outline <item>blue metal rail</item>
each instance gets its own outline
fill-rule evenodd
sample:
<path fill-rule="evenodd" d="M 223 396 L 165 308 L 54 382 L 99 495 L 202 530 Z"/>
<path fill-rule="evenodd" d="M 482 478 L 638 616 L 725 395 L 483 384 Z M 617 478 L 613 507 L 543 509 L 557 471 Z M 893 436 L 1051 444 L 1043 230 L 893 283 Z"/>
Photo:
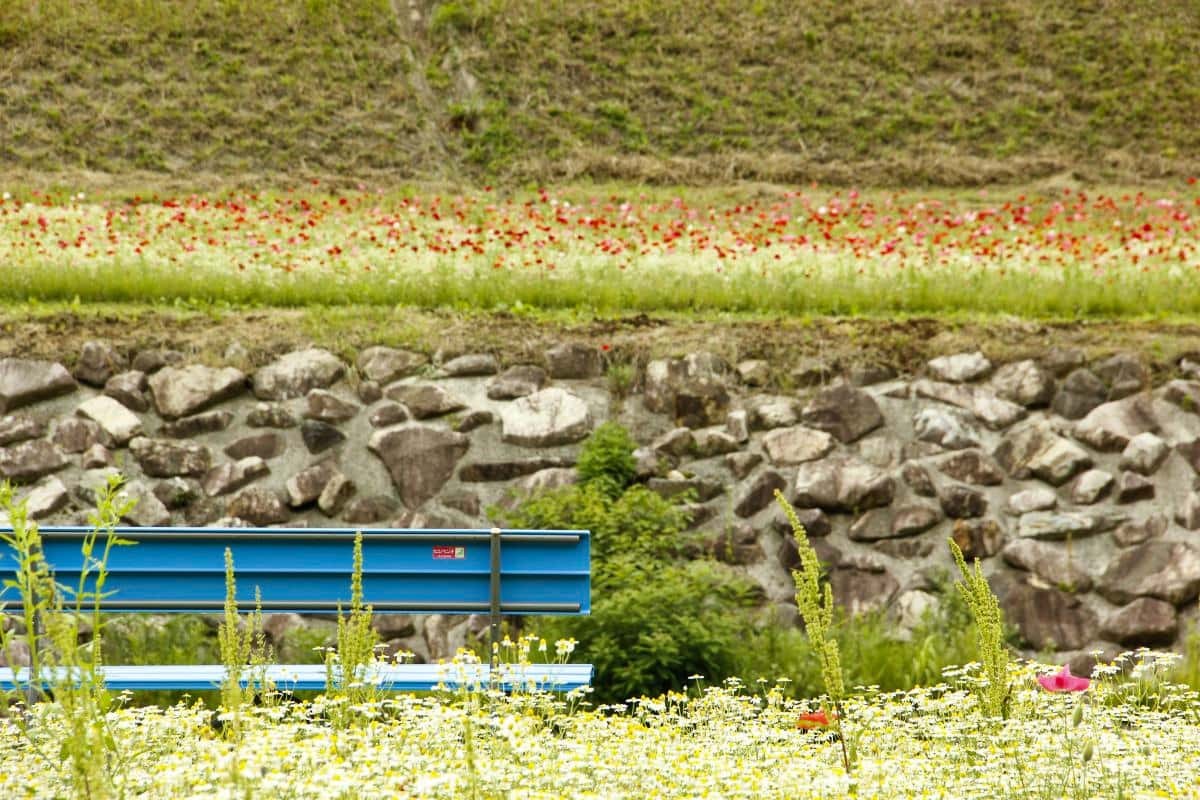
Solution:
<path fill-rule="evenodd" d="M 226 592 L 224 552 L 228 547 L 233 557 L 238 606 L 244 611 L 254 608 L 256 591 L 263 612 L 327 613 L 350 608 L 354 529 L 283 528 L 116 527 L 111 533 L 134 544 L 110 549 L 99 610 L 112 613 L 202 613 L 222 611 Z M 487 613 L 490 618 L 492 643 L 498 640 L 502 615 L 585 614 L 590 612 L 590 532 L 579 530 L 533 530 L 367 529 L 362 531 L 362 599 L 376 613 Z M 453 664 L 446 683 L 447 667 L 426 665 L 379 665 L 373 678 L 383 688 L 402 690 L 466 685 L 479 676 L 510 688 L 532 682 L 516 670 L 539 669 L 537 684 L 568 691 L 590 681 L 591 665 L 500 665 L 493 658 L 491 665 L 477 665 L 468 678 Z M 82 580 L 84 593 L 95 592 L 95 568 L 83 579 L 81 544 L 94 533 L 90 527 L 40 527 L 43 554 L 70 607 Z M 205 689 L 219 685 L 225 673 L 220 665 L 104 667 L 104 677 L 110 688 Z M 324 688 L 326 677 L 323 665 L 277 665 L 266 676 L 278 685 L 299 689 Z M 16 554 L 0 550 L 0 581 L 15 577 Z M 0 682 L 27 682 L 30 676 L 0 668 Z M 0 596 L 10 607 L 21 600 L 6 589 Z M 88 596 L 82 606 L 91 610 L 94 600 Z M 95 549 L 103 549 L 103 533 Z"/>

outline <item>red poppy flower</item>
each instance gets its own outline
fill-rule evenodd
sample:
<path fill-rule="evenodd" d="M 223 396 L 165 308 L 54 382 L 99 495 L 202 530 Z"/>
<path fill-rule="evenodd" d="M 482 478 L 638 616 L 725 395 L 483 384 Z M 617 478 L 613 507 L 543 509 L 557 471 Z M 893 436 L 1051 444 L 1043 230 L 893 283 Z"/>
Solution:
<path fill-rule="evenodd" d="M 798 729 L 808 730 L 828 727 L 831 723 L 830 717 L 823 708 L 817 711 L 805 713 L 800 715 L 797 720 L 796 725 Z M 836 714 L 831 718 L 836 719 Z"/>

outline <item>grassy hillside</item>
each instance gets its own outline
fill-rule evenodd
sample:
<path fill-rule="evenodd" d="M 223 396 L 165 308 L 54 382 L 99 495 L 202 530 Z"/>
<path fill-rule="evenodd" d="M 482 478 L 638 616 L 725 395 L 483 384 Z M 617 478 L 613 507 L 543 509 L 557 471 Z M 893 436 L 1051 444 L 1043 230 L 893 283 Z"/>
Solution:
<path fill-rule="evenodd" d="M 800 3 L 782 0 L 604 0 L 590 4 L 555 0 L 149 0 L 0 0 L 0 175 L 18 176 L 50 172 L 205 176 L 355 176 L 379 180 L 540 181 L 588 178 L 691 183 L 745 180 L 964 185 L 1071 173 L 1086 180 L 1143 181 L 1200 172 L 1200 81 L 1200 3 L 1096 0 L 822 0 Z"/>

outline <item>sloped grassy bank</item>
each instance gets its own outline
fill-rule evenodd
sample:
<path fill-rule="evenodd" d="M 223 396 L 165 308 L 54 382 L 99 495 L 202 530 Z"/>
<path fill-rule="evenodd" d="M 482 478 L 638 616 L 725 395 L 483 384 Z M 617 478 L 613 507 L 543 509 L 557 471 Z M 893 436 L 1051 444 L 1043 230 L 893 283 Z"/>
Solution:
<path fill-rule="evenodd" d="M 518 0 L 307 0 L 122 0 L 83 4 L 62 0 L 9 0 L 0 16 L 0 165 L 7 171 L 177 175 L 285 175 L 537 181 L 581 178 L 690 183 L 744 179 L 783 182 L 972 185 L 1073 173 L 1086 179 L 1139 180 L 1196 174 L 1200 135 L 1193 121 L 1200 91 L 1192 77 L 1200 64 L 1200 13 L 1192 3 L 1001 0 L 983 3 L 910 2 L 722 2 L 706 4 L 620 0 L 580 4 Z"/>

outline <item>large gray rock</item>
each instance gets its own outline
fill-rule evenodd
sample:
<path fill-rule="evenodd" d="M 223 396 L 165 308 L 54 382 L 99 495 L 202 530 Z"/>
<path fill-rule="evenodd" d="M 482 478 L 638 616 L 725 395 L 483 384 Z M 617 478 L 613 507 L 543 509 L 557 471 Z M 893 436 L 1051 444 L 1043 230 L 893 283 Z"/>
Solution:
<path fill-rule="evenodd" d="M 993 375 L 990 382 L 993 389 L 999 397 L 1019 404 L 1026 407 L 1039 407 L 1048 405 L 1054 397 L 1054 379 L 1051 373 L 1032 360 L 1025 360 L 1002 365 Z"/>
<path fill-rule="evenodd" d="M 56 477 L 49 477 L 35 485 L 23 499 L 26 505 L 26 512 L 29 519 L 36 520 L 43 519 L 65 508 L 70 503 L 70 494 L 63 482 Z"/>
<path fill-rule="evenodd" d="M 992 368 L 991 362 L 979 350 L 971 353 L 962 353 L 939 357 L 929 361 L 927 365 L 930 372 L 939 380 L 958 383 L 973 381 L 986 375 Z"/>
<path fill-rule="evenodd" d="M 734 513 L 740 517 L 750 517 L 770 505 L 774 500 L 775 491 L 785 492 L 787 485 L 787 480 L 776 471 L 768 469 L 759 473 L 738 495 L 734 507 Z"/>
<path fill-rule="evenodd" d="M 1142 433 L 1156 433 L 1160 427 L 1153 411 L 1149 397 L 1138 395 L 1098 406 L 1074 425 L 1074 437 L 1100 451 L 1118 452 L 1125 448 L 1133 438 Z"/>
<path fill-rule="evenodd" d="M 356 364 L 359 373 L 367 380 L 385 384 L 418 373 L 429 361 L 424 355 L 405 350 L 381 346 L 373 346 L 362 350 L 357 357 Z"/>
<path fill-rule="evenodd" d="M 960 518 L 953 521 L 951 537 L 966 558 L 970 560 L 990 558 L 998 553 L 1005 544 L 1005 531 L 997 520 L 989 518 Z"/>
<path fill-rule="evenodd" d="M 458 471 L 459 480 L 465 482 L 478 482 L 507 481 L 547 469 L 573 466 L 572 460 L 559 457 L 534 457 L 532 458 L 515 458 L 486 462 L 473 462 L 465 464 Z"/>
<path fill-rule="evenodd" d="M 742 447 L 737 439 L 724 431 L 709 428 L 698 430 L 693 433 L 694 448 L 693 453 L 696 458 L 702 459 L 738 452 Z"/>
<path fill-rule="evenodd" d="M 74 391 L 77 387 L 75 380 L 61 364 L 45 361 L 14 358 L 0 359 L 0 413 L 8 413 L 17 408 Z"/>
<path fill-rule="evenodd" d="M 1092 462 L 1091 456 L 1079 446 L 1060 436 L 1044 421 L 1028 423 L 1009 433 L 992 454 L 1013 479 L 1024 480 L 1034 476 L 1056 486 L 1062 485 L 1077 473 L 1091 466 Z"/>
<path fill-rule="evenodd" d="M 224 454 L 233 459 L 238 460 L 254 456 L 267 460 L 277 457 L 284 451 L 283 437 L 276 432 L 270 431 L 264 433 L 245 436 L 239 438 L 227 446 L 224 450 Z"/>
<path fill-rule="evenodd" d="M 981 491 L 972 487 L 956 483 L 948 483 L 938 487 L 937 496 L 940 504 L 946 515 L 952 519 L 962 519 L 979 517 L 986 513 L 988 506 L 987 496 Z"/>
<path fill-rule="evenodd" d="M 145 373 L 134 370 L 119 373 L 108 379 L 104 385 L 103 393 L 135 412 L 144 412 L 150 410 L 150 403 L 147 395 L 148 381 Z"/>
<path fill-rule="evenodd" d="M 359 410 L 359 405 L 341 398 L 331 392 L 321 389 L 314 389 L 305 396 L 305 408 L 303 414 L 305 418 L 333 424 L 344 422 L 354 417 Z"/>
<path fill-rule="evenodd" d="M 438 374 L 447 377 L 464 377 L 493 375 L 500 371 L 500 363 L 494 355 L 482 353 L 460 355 L 443 363 Z"/>
<path fill-rule="evenodd" d="M 852 442 L 884 424 L 884 419 L 876 402 L 868 393 L 847 384 L 840 384 L 817 392 L 803 410 L 801 418 L 805 425 L 831 434 L 844 444 Z"/>
<path fill-rule="evenodd" d="M 290 514 L 285 504 L 276 492 L 262 487 L 248 487 L 237 494 L 229 501 L 228 514 L 256 526 L 265 526 L 282 524 L 290 520 Z"/>
<path fill-rule="evenodd" d="M 1055 492 L 1045 487 L 1036 487 L 1011 494 L 1007 502 L 1007 511 L 1016 516 L 1035 511 L 1053 510 L 1057 504 L 1057 496 Z"/>
<path fill-rule="evenodd" d="M 926 497 L 934 497 L 936 493 L 936 487 L 928 470 L 925 466 L 909 460 L 901 467 L 900 474 L 905 483 L 912 489 L 915 494 Z"/>
<path fill-rule="evenodd" d="M 1140 474 L 1129 471 L 1124 471 L 1119 474 L 1116 484 L 1115 500 L 1119 504 L 1125 504 L 1153 499 L 1156 493 L 1156 486 L 1151 480 Z"/>
<path fill-rule="evenodd" d="M 248 456 L 236 461 L 224 463 L 208 471 L 201 482 L 204 492 L 211 497 L 230 493 L 242 488 L 258 478 L 269 474 L 270 468 L 263 459 L 257 456 Z"/>
<path fill-rule="evenodd" d="M 98 443 L 111 443 L 101 427 L 93 421 L 74 417 L 56 419 L 50 440 L 64 452 L 69 453 L 81 453 Z"/>
<path fill-rule="evenodd" d="M 1194 531 L 1200 529 L 1200 492 L 1190 492 L 1183 500 L 1175 514 L 1175 519 L 1183 528 Z"/>
<path fill-rule="evenodd" d="M 123 521 L 132 525 L 142 527 L 153 527 L 169 525 L 171 518 L 170 512 L 149 487 L 139 481 L 132 481 L 122 487 L 118 495 L 118 501 L 128 500 L 133 502 L 133 506 L 122 517 Z"/>
<path fill-rule="evenodd" d="M 1094 370 L 1097 376 L 1108 385 L 1108 398 L 1117 400 L 1139 392 L 1149 383 L 1150 373 L 1144 364 L 1134 355 L 1126 353 L 1119 353 L 1095 365 Z"/>
<path fill-rule="evenodd" d="M 403 404 L 412 414 L 415 419 L 425 419 L 439 416 L 461 410 L 467 407 L 465 402 L 440 385 L 429 383 L 408 384 L 400 383 L 386 387 L 385 396 L 389 399 Z"/>
<path fill-rule="evenodd" d="M 1112 538 L 1120 547 L 1130 547 L 1161 536 L 1166 532 L 1169 523 L 1165 515 L 1158 513 L 1152 513 L 1139 520 L 1131 520 L 1121 524 L 1112 531 Z"/>
<path fill-rule="evenodd" d="M 832 456 L 820 461 L 801 464 L 798 469 L 794 489 L 794 505 L 819 508 L 832 511 L 855 511 L 889 505 L 895 496 L 895 482 L 891 476 L 875 467 L 850 456 Z"/>
<path fill-rule="evenodd" d="M 999 397 L 992 391 L 984 387 L 945 383 L 926 380 L 920 380 L 913 383 L 913 390 L 920 397 L 935 400 L 970 411 L 976 418 L 993 430 L 1003 430 L 1026 416 L 1028 411 L 1022 406 Z"/>
<path fill-rule="evenodd" d="M 1091 589 L 1092 579 L 1077 559 L 1073 558 L 1069 549 L 1063 546 L 1029 539 L 1015 539 L 1004 546 L 1000 554 L 1005 562 L 1018 569 L 1033 573 L 1046 584 L 1073 593 L 1084 593 Z"/>
<path fill-rule="evenodd" d="M 975 449 L 965 449 L 937 459 L 936 466 L 939 471 L 956 480 L 979 486 L 999 486 L 1004 480 L 1004 474 L 995 461 L 982 451 Z"/>
<path fill-rule="evenodd" d="M 826 432 L 801 426 L 774 429 L 763 435 L 762 444 L 771 463 L 780 466 L 790 466 L 824 458 L 837 445 L 834 437 Z"/>
<path fill-rule="evenodd" d="M 1177 406 L 1184 411 L 1193 414 L 1200 413 L 1200 382 L 1196 381 L 1172 380 L 1162 388 L 1163 399 Z"/>
<path fill-rule="evenodd" d="M 321 453 L 346 441 L 348 437 L 336 427 L 324 422 L 306 419 L 301 424 L 301 438 L 308 452 L 315 455 Z"/>
<path fill-rule="evenodd" d="M 129 443 L 130 451 L 144 473 L 150 477 L 203 476 L 211 467 L 211 453 L 207 447 L 199 443 L 142 437 L 136 437 Z"/>
<path fill-rule="evenodd" d="M 105 395 L 97 395 L 80 404 L 76 412 L 80 416 L 95 421 L 117 446 L 121 446 L 142 433 L 143 425 L 139 417 L 116 400 Z"/>
<path fill-rule="evenodd" d="M 1112 511 L 1084 511 L 1068 512 L 1034 511 L 1021 516 L 1018 525 L 1018 536 L 1025 538 L 1056 541 L 1071 538 L 1080 538 L 1108 531 L 1127 521 L 1128 515 Z"/>
<path fill-rule="evenodd" d="M 201 365 L 190 365 L 182 368 L 164 367 L 148 378 L 148 382 L 155 407 L 159 415 L 167 419 L 172 419 L 193 414 L 238 395 L 244 390 L 246 378 L 244 373 L 232 367 L 214 368 Z"/>
<path fill-rule="evenodd" d="M 0 479 L 6 479 L 18 483 L 27 483 L 57 471 L 67 466 L 69 462 L 60 450 L 49 441 L 42 439 L 36 439 L 23 442 L 7 448 L 0 448 Z"/>
<path fill-rule="evenodd" d="M 855 616 L 886 608 L 900 588 L 897 580 L 889 572 L 849 568 L 839 568 L 832 571 L 829 578 L 835 601 L 849 616 Z"/>
<path fill-rule="evenodd" d="M 559 379 L 586 379 L 598 376 L 601 371 L 602 364 L 599 350 L 595 346 L 572 342 L 566 342 L 553 346 L 544 353 L 550 378 Z"/>
<path fill-rule="evenodd" d="M 1052 402 L 1052 410 L 1057 414 L 1071 420 L 1081 419 L 1108 400 L 1108 389 L 1102 380 L 1089 370 L 1080 368 L 1070 372 L 1057 391 Z"/>
<path fill-rule="evenodd" d="M 25 414 L 14 414 L 0 418 L 0 446 L 6 446 L 31 439 L 42 437 L 46 431 L 46 424 Z"/>
<path fill-rule="evenodd" d="M 679 425 L 695 428 L 718 424 L 723 421 L 729 409 L 730 397 L 727 385 L 730 369 L 720 358 L 708 353 L 694 353 L 684 358 L 652 361 L 647 365 L 645 373 L 644 400 L 647 409 L 668 415 Z"/>
<path fill-rule="evenodd" d="M 593 419 L 586 402 L 576 395 L 561 388 L 551 387 L 514 401 L 503 409 L 501 415 L 502 438 L 505 442 L 528 447 L 543 447 L 573 443 L 586 437 L 592 431 Z"/>
<path fill-rule="evenodd" d="M 233 421 L 234 415 L 232 411 L 225 409 L 220 409 L 191 415 L 166 422 L 159 428 L 158 436 L 169 438 L 189 438 L 204 434 L 219 432 L 228 428 Z"/>
<path fill-rule="evenodd" d="M 746 408 L 749 419 L 750 427 L 755 430 L 769 430 L 777 428 L 793 426 L 799 422 L 801 409 L 799 402 L 792 398 L 768 395 L 760 395 L 749 398 L 746 402 Z"/>
<path fill-rule="evenodd" d="M 173 366 L 182 363 L 185 359 L 185 355 L 181 351 L 160 349 L 149 349 L 138 352 L 133 359 L 131 368 L 149 375 L 167 366 Z"/>
<path fill-rule="evenodd" d="M 98 387 L 103 386 L 110 377 L 126 368 L 128 362 L 124 356 L 108 343 L 94 340 L 84 343 L 79 360 L 73 371 L 75 378 L 81 382 Z"/>
<path fill-rule="evenodd" d="M 1200 592 L 1200 549 L 1190 543 L 1162 540 L 1154 540 L 1119 552 L 1097 582 L 1097 589 L 1105 598 L 1116 604 L 1126 604 L 1138 597 L 1155 597 L 1178 606 L 1193 601 Z"/>
<path fill-rule="evenodd" d="M 971 409 L 975 416 L 987 426 L 993 430 L 1003 430 L 1027 416 L 1027 410 L 1022 406 L 999 397 L 993 392 L 982 387 L 975 387 L 973 394 Z"/>
<path fill-rule="evenodd" d="M 491 378 L 486 385 L 486 393 L 489 399 L 498 400 L 509 400 L 529 395 L 545 387 L 548 382 L 547 372 L 538 366 L 525 364 L 511 366 L 498 375 Z"/>
<path fill-rule="evenodd" d="M 969 413 L 957 409 L 929 406 L 917 411 L 913 419 L 914 430 L 919 441 L 931 443 L 947 449 L 961 449 L 979 446 L 981 434 Z"/>
<path fill-rule="evenodd" d="M 1091 469 L 1080 474 L 1070 488 L 1071 501 L 1078 505 L 1091 505 L 1103 498 L 1112 488 L 1114 481 L 1113 475 L 1103 470 Z"/>
<path fill-rule="evenodd" d="M 724 485 L 716 480 L 695 477 L 689 478 L 683 476 L 679 473 L 669 473 L 668 477 L 664 478 L 652 477 L 647 482 L 647 488 L 666 499 L 672 499 L 689 492 L 696 501 L 703 503 L 721 494 L 724 490 Z"/>
<path fill-rule="evenodd" d="M 1081 648 L 1097 639 L 1098 621 L 1095 613 L 1076 596 L 1058 589 L 1034 586 L 1023 581 L 1009 579 L 996 582 L 998 595 L 1006 620 L 1014 625 L 1023 641 L 1032 648 L 1070 650 Z"/>
<path fill-rule="evenodd" d="M 331 479 L 341 473 L 336 464 L 328 459 L 307 467 L 286 481 L 285 487 L 288 503 L 294 509 L 316 501 L 320 496 Z"/>
<path fill-rule="evenodd" d="M 1111 614 L 1106 618 L 1101 632 L 1104 637 L 1127 646 L 1148 646 L 1170 644 L 1174 639 L 1178 631 L 1178 615 L 1174 606 L 1161 600 L 1147 597 L 1139 597 Z"/>
<path fill-rule="evenodd" d="M 1169 452 L 1169 447 L 1165 441 L 1153 433 L 1145 432 L 1132 437 L 1122 452 L 1119 464 L 1122 469 L 1130 470 L 1145 475 L 1153 474 L 1159 467 L 1165 459 Z"/>
<path fill-rule="evenodd" d="M 357 486 L 351 479 L 339 472 L 333 475 L 327 483 L 318 498 L 317 504 L 320 511 L 328 516 L 335 516 L 357 491 Z"/>
<path fill-rule="evenodd" d="M 346 365 L 332 353 L 317 347 L 287 354 L 271 364 L 256 371 L 253 377 L 253 389 L 255 396 L 262 400 L 279 400 L 302 397 L 314 388 L 327 388 L 342 378 L 346 372 Z"/>
<path fill-rule="evenodd" d="M 469 448 L 470 440 L 465 435 L 439 429 L 416 423 L 405 423 L 398 426 L 377 431 L 371 436 L 368 446 L 385 464 L 405 506 L 414 511 L 437 494 L 451 477 L 459 461 Z"/>

